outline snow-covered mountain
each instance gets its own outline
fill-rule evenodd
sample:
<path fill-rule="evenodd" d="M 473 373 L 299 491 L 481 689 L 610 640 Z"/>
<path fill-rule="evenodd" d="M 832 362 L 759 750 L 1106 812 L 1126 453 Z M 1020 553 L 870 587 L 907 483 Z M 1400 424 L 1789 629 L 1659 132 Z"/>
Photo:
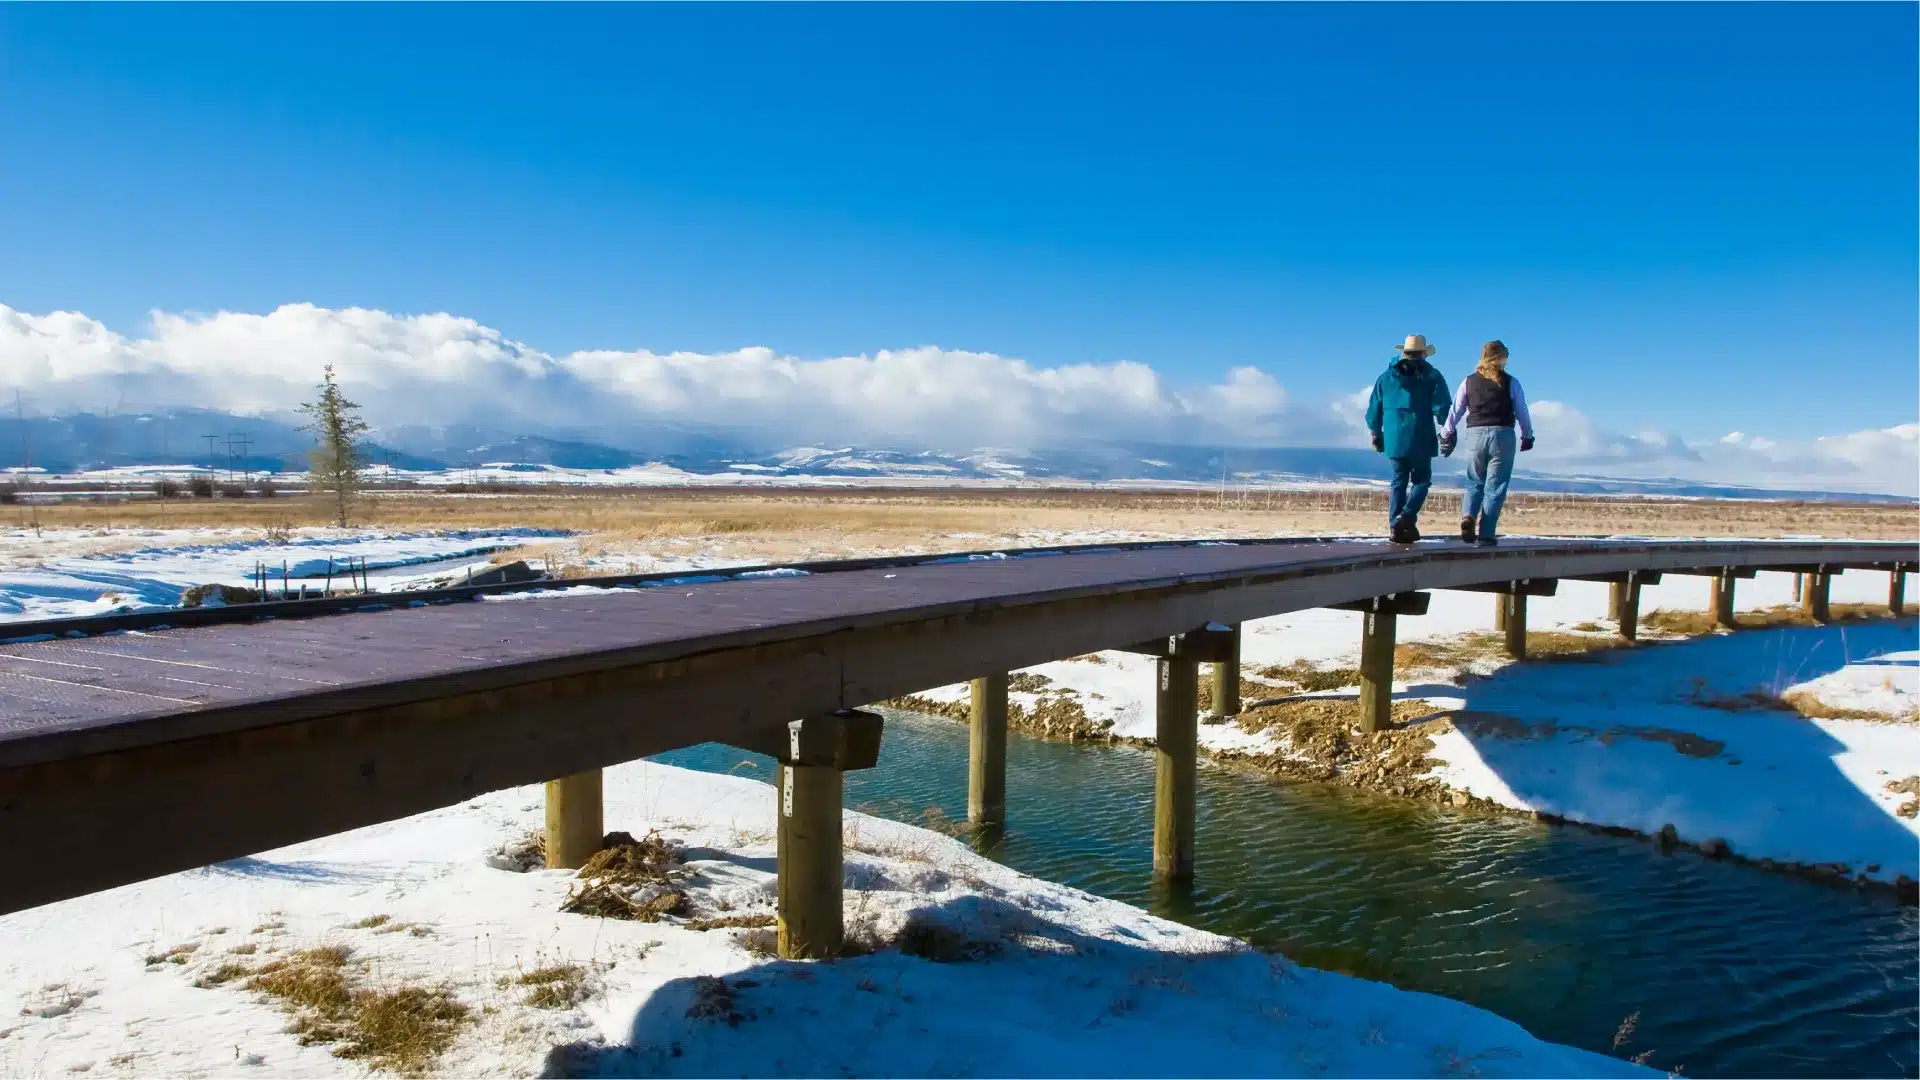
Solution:
<path fill-rule="evenodd" d="M 1297 485 L 1379 483 L 1383 474 L 1379 457 L 1367 448 L 1228 447 L 1085 440 L 1048 448 L 903 449 L 852 445 L 791 447 L 756 445 L 744 437 L 694 427 L 655 427 L 619 438 L 622 444 L 468 428 L 414 428 L 376 432 L 366 451 L 371 462 L 424 479 L 477 472 L 529 482 L 548 480 L 579 484 L 660 483 L 683 479 L 719 480 L 1018 483 L 1022 482 L 1160 485 Z M 312 436 L 288 421 L 203 410 L 185 410 L 162 414 L 116 415 L 81 414 L 0 422 L 0 466 L 64 475 L 155 466 L 302 472 Z M 1516 487 L 1538 491 L 1746 497 L 1881 498 L 1834 492 L 1703 483 L 1688 479 L 1608 476 L 1603 472 L 1562 473 L 1524 469 L 1516 474 Z M 1442 478 L 1458 474 L 1459 462 L 1440 458 L 1435 471 Z"/>

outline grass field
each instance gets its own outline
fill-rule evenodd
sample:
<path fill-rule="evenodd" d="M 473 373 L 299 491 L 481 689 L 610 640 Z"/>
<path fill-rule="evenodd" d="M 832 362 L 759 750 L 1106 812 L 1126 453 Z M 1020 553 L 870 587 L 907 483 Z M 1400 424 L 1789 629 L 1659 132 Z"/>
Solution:
<path fill-rule="evenodd" d="M 359 498 L 353 524 L 394 529 L 528 527 L 570 529 L 583 535 L 563 545 L 566 560 L 586 560 L 608 553 L 671 555 L 696 550 L 713 557 L 779 560 L 901 550 L 961 549 L 1017 542 L 1052 543 L 1077 535 L 1240 536 L 1382 531 L 1384 493 L 1364 490 L 1217 493 L 1149 491 L 926 489 L 526 489 L 501 493 L 375 492 Z M 1507 534 L 1903 538 L 1920 534 L 1920 509 L 1911 505 L 1665 499 L 1516 494 L 1509 503 L 1501 527 Z M 324 500 L 293 492 L 276 498 L 81 500 L 0 506 L 0 520 L 17 527 L 102 530 L 145 528 L 252 527 L 275 531 L 331 525 L 331 506 Z M 1457 523 L 1459 493 L 1436 490 L 1423 517 L 1430 535 L 1447 535 Z"/>

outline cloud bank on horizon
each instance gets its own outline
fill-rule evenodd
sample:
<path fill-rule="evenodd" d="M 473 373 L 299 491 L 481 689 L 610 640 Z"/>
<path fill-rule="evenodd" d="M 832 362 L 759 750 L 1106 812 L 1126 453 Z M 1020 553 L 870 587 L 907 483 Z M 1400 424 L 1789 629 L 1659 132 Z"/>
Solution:
<path fill-rule="evenodd" d="M 722 353 L 585 350 L 556 356 L 516 341 L 472 319 L 447 314 L 397 315 L 370 309 L 285 305 L 269 313 L 154 314 L 145 337 L 127 337 L 78 312 L 29 314 L 0 304 L 0 389 L 21 392 L 39 414 L 189 407 L 282 417 L 308 396 L 327 363 L 376 429 L 464 424 L 513 432 L 591 438 L 619 445 L 621 432 L 665 422 L 799 443 L 823 441 L 919 449 L 1049 448 L 1089 438 L 1243 446 L 1364 446 L 1364 391 L 1327 402 L 1297 401 L 1270 372 L 1236 366 L 1217 384 L 1191 389 L 1171 388 L 1150 366 L 1126 361 L 1041 367 L 1016 358 L 930 346 L 807 360 L 755 346 Z M 1529 465 L 1546 472 L 1920 494 L 1920 423 L 1809 438 L 1736 432 L 1701 444 L 1662 432 L 1613 432 L 1567 403 L 1541 399 L 1531 406 L 1541 439 Z"/>

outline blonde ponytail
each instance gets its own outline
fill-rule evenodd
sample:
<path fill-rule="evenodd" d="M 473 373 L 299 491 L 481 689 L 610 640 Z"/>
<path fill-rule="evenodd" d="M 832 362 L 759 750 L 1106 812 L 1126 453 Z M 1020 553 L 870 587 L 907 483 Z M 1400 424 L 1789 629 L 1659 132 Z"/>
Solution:
<path fill-rule="evenodd" d="M 1476 373 L 1491 381 L 1500 382 L 1509 357 L 1507 347 L 1499 340 L 1486 342 L 1481 351 L 1481 356 L 1476 368 Z"/>

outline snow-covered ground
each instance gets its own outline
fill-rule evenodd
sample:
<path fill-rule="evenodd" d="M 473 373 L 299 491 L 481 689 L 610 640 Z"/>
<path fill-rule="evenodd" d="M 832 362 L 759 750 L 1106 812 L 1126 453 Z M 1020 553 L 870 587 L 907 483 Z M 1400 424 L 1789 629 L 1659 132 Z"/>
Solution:
<path fill-rule="evenodd" d="M 319 945 L 346 947 L 345 976 L 375 990 L 443 987 L 467 1010 L 468 1021 L 432 1070 L 445 1075 L 1651 1075 L 1628 1063 L 1536 1040 L 1512 1022 L 1460 1003 L 1309 968 L 997 865 L 939 834 L 849 812 L 845 903 L 851 933 L 887 941 L 911 921 L 939 927 L 979 959 L 939 963 L 890 948 L 829 963 L 780 963 L 748 951 L 743 933 L 560 913 L 573 878 L 565 872 L 497 870 L 488 854 L 539 826 L 541 791 L 533 787 L 495 793 L 452 808 L 0 918 L 0 1076 L 228 1076 L 364 1074 L 364 1066 L 332 1057 L 328 1045 L 303 1045 L 272 1002 L 217 974 L 223 963 L 257 967 Z M 759 782 L 637 762 L 607 772 L 607 827 L 681 841 L 693 914 L 770 914 L 774 901 L 773 790 Z M 580 997 L 534 1006 L 522 975 L 577 966 Z"/>
<path fill-rule="evenodd" d="M 1885 882 L 1920 877 L 1920 820 L 1894 813 L 1914 796 L 1887 789 L 1920 770 L 1920 622 L 1909 620 L 1745 632 L 1594 654 L 1587 662 L 1513 665 L 1484 659 L 1464 686 L 1405 671 L 1395 694 L 1466 714 L 1434 725 L 1436 776 L 1455 789 L 1508 807 L 1653 834 L 1671 824 L 1680 842 L 1698 845 L 1718 839 L 1742 857 L 1806 864 L 1844 864 L 1847 873 Z M 1045 694 L 1070 692 L 1092 720 L 1124 740 L 1154 737 L 1153 660 L 1127 653 L 1101 653 L 1098 662 L 1064 661 L 1027 669 L 1050 682 L 1041 693 L 1013 693 L 1013 700 L 1031 707 Z M 1250 623 L 1243 628 L 1243 669 L 1305 661 L 1325 669 L 1357 666 L 1362 615 L 1318 608 Z M 1445 642 L 1492 629 L 1494 600 L 1483 593 L 1435 592 L 1429 615 L 1399 620 L 1399 640 Z M 1609 634 L 1606 585 L 1568 581 L 1554 597 L 1529 600 L 1529 625 L 1534 631 L 1594 626 Z M 1709 578 L 1672 576 L 1643 590 L 1641 612 L 1708 608 Z M 1220 723 L 1200 727 L 1201 745 L 1215 752 L 1288 753 L 1277 736 Z M 1792 575 L 1764 572 L 1735 591 L 1741 611 L 1790 602 Z M 1851 572 L 1833 580 L 1833 601 L 1884 604 L 1888 579 L 1883 573 Z M 1889 719 L 1809 719 L 1755 699 L 1803 695 L 1835 709 L 1878 713 Z M 968 687 L 960 683 L 921 694 L 938 701 L 964 701 Z M 1352 688 L 1324 693 L 1351 698 Z"/>
<path fill-rule="evenodd" d="M 248 586 L 259 563 L 270 567 L 270 588 L 277 589 L 283 568 L 292 579 L 308 578 L 317 589 L 331 561 L 340 576 L 349 560 L 362 560 L 370 572 L 429 565 L 443 575 L 464 559 L 482 563 L 488 553 L 566 534 L 549 530 L 514 528 L 508 529 L 410 532 L 367 530 L 302 529 L 282 538 L 265 538 L 259 529 L 12 530 L 0 534 L 0 622 L 95 615 L 113 611 L 175 607 L 185 589 L 204 582 Z M 375 587 L 392 588 L 405 584 L 401 574 L 374 578 Z"/>

